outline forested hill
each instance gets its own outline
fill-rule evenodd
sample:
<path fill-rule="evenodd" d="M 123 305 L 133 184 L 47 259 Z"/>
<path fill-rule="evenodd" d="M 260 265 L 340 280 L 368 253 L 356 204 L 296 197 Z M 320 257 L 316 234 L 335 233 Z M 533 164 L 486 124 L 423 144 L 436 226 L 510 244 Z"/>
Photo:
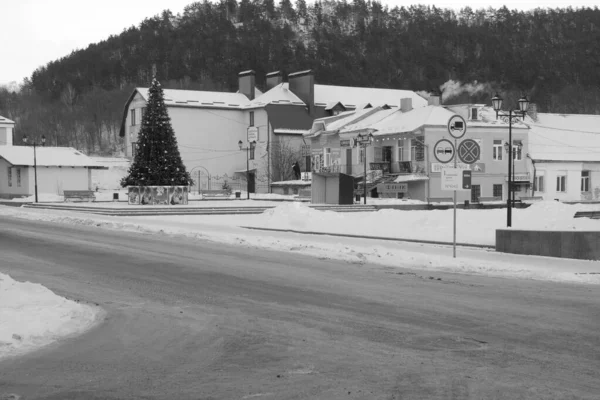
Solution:
<path fill-rule="evenodd" d="M 104 41 L 90 46 L 35 71 L 20 94 L 7 99 L 0 91 L 0 115 L 19 119 L 19 103 L 33 102 L 51 111 L 58 136 L 64 135 L 59 128 L 78 123 L 61 120 L 63 113 L 76 120 L 72 111 L 99 107 L 98 102 L 107 103 L 108 110 L 91 112 L 95 119 L 97 135 L 103 130 L 103 119 L 118 125 L 123 104 L 132 87 L 137 85 L 148 86 L 154 70 L 164 87 L 230 91 L 237 89 L 237 73 L 251 68 L 256 71 L 259 86 L 267 72 L 282 70 L 283 74 L 313 68 L 317 83 L 340 85 L 398 88 L 420 91 L 443 87 L 445 102 L 489 102 L 492 92 L 501 91 L 507 99 L 526 93 L 538 106 L 539 112 L 600 113 L 600 12 L 598 8 L 539 9 L 525 13 L 505 8 L 455 11 L 425 6 L 398 7 L 391 9 L 376 2 L 319 1 L 314 3 L 266 0 L 223 0 L 190 4 L 180 16 L 167 11 Z M 87 147 L 104 148 L 101 137 L 96 144 L 93 138 L 84 140 Z M 37 129 L 31 123 L 21 119 L 19 131 Z"/>

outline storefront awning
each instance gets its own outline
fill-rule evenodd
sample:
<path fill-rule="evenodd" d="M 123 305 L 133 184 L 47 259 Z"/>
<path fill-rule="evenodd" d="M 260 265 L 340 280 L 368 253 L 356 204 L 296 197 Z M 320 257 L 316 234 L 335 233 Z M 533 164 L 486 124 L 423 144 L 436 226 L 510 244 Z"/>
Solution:
<path fill-rule="evenodd" d="M 410 174 L 406 175 L 400 175 L 393 181 L 396 183 L 400 183 L 416 181 L 424 181 L 429 180 L 429 177 L 424 175 Z"/>

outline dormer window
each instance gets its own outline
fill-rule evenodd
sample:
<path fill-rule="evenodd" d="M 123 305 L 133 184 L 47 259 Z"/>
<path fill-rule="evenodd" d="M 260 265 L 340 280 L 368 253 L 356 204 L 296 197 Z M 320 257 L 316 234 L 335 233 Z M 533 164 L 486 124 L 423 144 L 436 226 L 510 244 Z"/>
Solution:
<path fill-rule="evenodd" d="M 478 120 L 478 109 L 477 107 L 474 107 L 470 108 L 470 120 Z"/>

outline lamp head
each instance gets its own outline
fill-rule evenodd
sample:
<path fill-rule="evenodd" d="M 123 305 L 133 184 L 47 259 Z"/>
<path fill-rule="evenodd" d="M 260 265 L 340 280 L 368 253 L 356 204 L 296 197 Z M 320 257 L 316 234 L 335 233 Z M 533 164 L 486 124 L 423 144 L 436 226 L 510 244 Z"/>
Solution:
<path fill-rule="evenodd" d="M 28 143 L 28 139 L 27 135 L 24 135 L 22 139 L 24 143 Z"/>
<path fill-rule="evenodd" d="M 497 92 L 494 97 L 491 99 L 493 108 L 496 112 L 500 111 L 502 107 L 503 100 L 499 95 Z"/>
<path fill-rule="evenodd" d="M 527 111 L 530 103 L 526 96 L 522 96 L 518 101 L 519 107 L 519 109 L 524 115 Z"/>
<path fill-rule="evenodd" d="M 238 141 L 238 145 L 240 150 L 242 150 L 243 143 L 240 139 L 240 141 Z"/>
<path fill-rule="evenodd" d="M 504 144 L 505 151 L 508 152 L 509 150 L 509 144 L 510 143 L 506 142 Z"/>
<path fill-rule="evenodd" d="M 46 139 L 45 135 L 42 135 L 41 140 L 43 145 L 45 144 L 46 140 Z"/>

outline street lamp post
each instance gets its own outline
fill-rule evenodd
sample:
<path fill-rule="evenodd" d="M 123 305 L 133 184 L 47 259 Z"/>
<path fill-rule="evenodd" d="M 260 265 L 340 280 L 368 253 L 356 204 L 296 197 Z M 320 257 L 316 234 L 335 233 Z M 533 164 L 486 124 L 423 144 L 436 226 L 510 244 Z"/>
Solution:
<path fill-rule="evenodd" d="M 524 119 L 529 105 L 529 101 L 526 96 L 522 96 L 518 101 L 519 109 L 515 110 L 510 109 L 508 112 L 501 111 L 503 100 L 497 92 L 496 95 L 491 99 L 493 107 L 496 112 L 496 118 L 500 116 L 508 118 L 509 130 L 508 161 L 508 183 L 507 206 L 507 227 L 511 227 L 512 223 L 512 207 L 511 194 L 513 181 L 512 177 L 513 169 L 513 161 L 512 128 L 513 118 L 520 117 Z"/>
<path fill-rule="evenodd" d="M 365 149 L 363 157 L 364 167 L 363 188 L 364 186 L 364 203 L 366 206 L 367 200 L 367 177 L 366 170 L 367 172 L 366 165 L 366 147 L 372 142 L 373 138 L 372 132 L 364 136 L 359 133 L 356 139 L 357 144 Z"/>
<path fill-rule="evenodd" d="M 33 146 L 34 154 L 34 174 L 35 196 L 35 203 L 38 203 L 38 194 L 37 173 L 37 166 L 36 147 L 40 145 L 35 140 L 30 144 Z M 43 147 L 45 145 L 46 139 L 45 135 L 42 135 L 41 139 L 41 143 Z M 23 138 L 23 142 L 27 144 L 29 144 L 26 134 Z"/>
<path fill-rule="evenodd" d="M 246 171 L 247 189 L 247 197 L 248 201 L 250 199 L 249 192 L 249 156 L 250 144 L 245 148 L 243 148 L 243 142 L 240 140 L 238 143 L 239 149 L 242 150 L 246 150 L 247 156 L 247 167 Z"/>

